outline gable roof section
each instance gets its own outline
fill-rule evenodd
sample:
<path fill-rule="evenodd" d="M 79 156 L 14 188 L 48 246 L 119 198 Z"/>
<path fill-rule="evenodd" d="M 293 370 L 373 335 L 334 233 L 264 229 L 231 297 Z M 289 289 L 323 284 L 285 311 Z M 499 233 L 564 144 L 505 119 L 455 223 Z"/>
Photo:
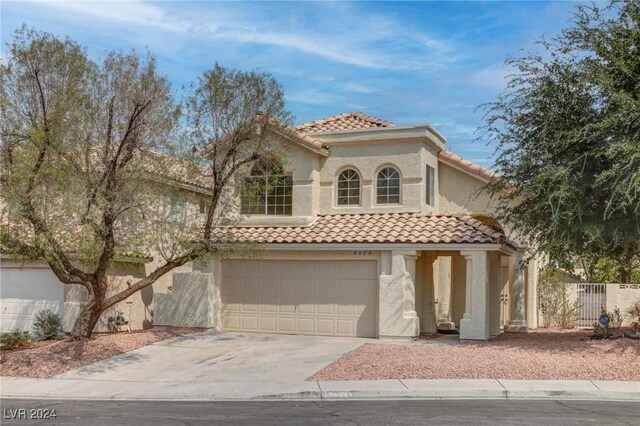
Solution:
<path fill-rule="evenodd" d="M 498 176 L 495 172 L 489 170 L 477 164 L 463 158 L 450 151 L 443 150 L 438 153 L 438 159 L 444 163 L 449 165 L 463 172 L 478 178 L 486 182 Z"/>
<path fill-rule="evenodd" d="M 269 126 L 269 130 L 279 135 L 290 139 L 302 146 L 322 155 L 327 156 L 329 155 L 329 146 L 326 144 L 311 137 L 304 133 L 299 131 L 294 127 L 281 123 L 273 123 Z"/>
<path fill-rule="evenodd" d="M 386 213 L 382 214 L 359 214 L 325 215 L 319 216 L 315 222 L 308 226 L 282 227 L 244 227 L 240 226 L 228 229 L 230 236 L 240 241 L 258 243 L 281 244 L 336 243 L 399 243 L 424 244 L 505 244 L 507 241 L 504 235 L 468 215 L 440 214 L 428 215 L 416 213 Z"/>
<path fill-rule="evenodd" d="M 296 127 L 297 130 L 304 133 L 314 133 L 335 131 L 359 129 L 387 127 L 394 127 L 393 123 L 379 119 L 374 117 L 368 116 L 360 112 L 348 112 L 302 124 Z"/>

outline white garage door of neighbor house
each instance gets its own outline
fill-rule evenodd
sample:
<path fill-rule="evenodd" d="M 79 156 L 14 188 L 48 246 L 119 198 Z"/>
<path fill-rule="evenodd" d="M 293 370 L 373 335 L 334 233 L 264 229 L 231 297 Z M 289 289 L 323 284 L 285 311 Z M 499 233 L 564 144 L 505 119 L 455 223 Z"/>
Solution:
<path fill-rule="evenodd" d="M 285 260 L 224 260 L 222 267 L 222 281 L 221 296 L 223 307 L 222 314 L 223 330 L 234 331 L 337 336 L 377 337 L 377 263 L 373 261 L 317 261 Z"/>
<path fill-rule="evenodd" d="M 63 316 L 64 286 L 47 266 L 40 268 L 34 267 L 12 268 L 3 266 L 0 270 L 0 330 L 5 331 L 17 330 L 31 331 L 35 316 L 39 311 L 48 309 Z"/>

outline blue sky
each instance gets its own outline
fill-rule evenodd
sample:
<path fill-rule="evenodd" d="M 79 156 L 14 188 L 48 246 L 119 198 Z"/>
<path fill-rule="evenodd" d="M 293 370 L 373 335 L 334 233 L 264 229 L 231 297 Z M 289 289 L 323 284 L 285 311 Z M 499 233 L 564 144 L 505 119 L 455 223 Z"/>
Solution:
<path fill-rule="evenodd" d="M 3 46 L 22 23 L 61 36 L 68 36 L 85 46 L 92 57 L 98 60 L 108 50 L 148 49 L 157 55 L 161 71 L 172 81 L 177 90 L 217 63 L 227 67 L 247 70 L 256 68 L 274 74 L 283 83 L 289 109 L 300 123 L 348 111 L 360 111 L 401 125 L 431 123 L 447 138 L 449 149 L 473 161 L 490 167 L 493 148 L 473 141 L 483 116 L 475 107 L 495 98 L 503 88 L 509 71 L 503 67 L 504 59 L 536 48 L 534 41 L 542 36 L 551 37 L 568 25 L 576 2 L 211 2 L 204 1 L 160 2 L 135 1 L 83 2 L 58 1 L 14 2 L 3 0 L 1 7 L 1 31 Z"/>

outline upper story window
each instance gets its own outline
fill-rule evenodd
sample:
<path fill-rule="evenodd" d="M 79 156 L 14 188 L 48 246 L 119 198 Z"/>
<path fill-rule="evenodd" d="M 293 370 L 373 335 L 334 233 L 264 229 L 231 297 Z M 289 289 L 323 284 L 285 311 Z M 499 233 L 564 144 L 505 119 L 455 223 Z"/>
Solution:
<path fill-rule="evenodd" d="M 435 168 L 427 164 L 426 169 L 426 178 L 425 182 L 426 192 L 426 204 L 431 206 L 435 206 Z"/>
<path fill-rule="evenodd" d="M 293 181 L 292 176 L 284 174 L 282 167 L 278 164 L 272 161 L 260 161 L 253 167 L 249 176 L 245 178 L 242 195 L 241 206 L 241 210 L 242 214 L 276 215 L 292 215 L 292 191 Z"/>
<path fill-rule="evenodd" d="M 338 177 L 338 185 L 337 204 L 341 206 L 346 205 L 360 205 L 360 176 L 354 169 L 347 169 L 342 171 Z"/>
<path fill-rule="evenodd" d="M 377 197 L 376 199 L 378 204 L 400 204 L 400 195 L 401 181 L 399 172 L 394 167 L 386 167 L 378 172 L 376 185 L 377 189 Z"/>

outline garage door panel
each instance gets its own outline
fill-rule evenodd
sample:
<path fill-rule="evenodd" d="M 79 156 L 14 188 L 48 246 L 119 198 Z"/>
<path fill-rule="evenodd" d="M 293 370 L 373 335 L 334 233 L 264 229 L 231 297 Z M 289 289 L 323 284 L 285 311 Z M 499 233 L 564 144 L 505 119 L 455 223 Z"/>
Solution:
<path fill-rule="evenodd" d="M 354 320 L 345 320 L 337 319 L 336 322 L 336 334 L 340 335 L 351 336 L 355 335 L 356 334 L 354 328 Z"/>
<path fill-rule="evenodd" d="M 261 316 L 260 319 L 260 331 L 267 332 L 273 332 L 273 333 L 277 332 L 277 328 L 276 326 L 277 324 L 276 317 L 265 316 Z"/>
<path fill-rule="evenodd" d="M 318 274 L 317 269 L 317 263 L 313 262 L 295 262 L 287 261 L 288 268 L 286 268 L 288 274 L 287 274 L 290 278 L 306 280 L 316 278 Z"/>
<path fill-rule="evenodd" d="M 285 314 L 293 314 L 296 312 L 296 308 L 297 306 L 295 302 L 295 299 L 290 297 L 280 297 L 279 302 L 277 309 L 277 312 Z"/>
<path fill-rule="evenodd" d="M 292 317 L 281 317 L 279 318 L 278 319 L 278 332 L 289 333 L 294 334 L 296 331 L 295 323 L 295 319 Z"/>
<path fill-rule="evenodd" d="M 242 284 L 241 278 L 237 278 L 233 276 L 229 276 L 228 278 L 225 278 L 225 284 L 226 285 L 222 286 L 221 293 L 222 296 L 229 296 L 238 295 L 242 294 L 242 287 L 241 282 Z"/>
<path fill-rule="evenodd" d="M 242 295 L 249 296 L 253 296 L 258 297 L 260 293 L 260 285 L 259 281 L 255 280 L 251 280 L 247 279 L 242 282 Z"/>
<path fill-rule="evenodd" d="M 277 296 L 261 296 L 260 301 L 260 312 L 268 314 L 274 314 L 277 312 L 278 300 Z"/>
<path fill-rule="evenodd" d="M 260 276 L 265 277 L 269 277 L 277 279 L 283 276 L 283 270 L 286 269 L 286 265 L 281 262 L 270 262 L 258 261 L 259 268 L 260 272 Z"/>
<path fill-rule="evenodd" d="M 238 315 L 234 315 L 228 314 L 224 316 L 223 317 L 223 328 L 226 329 L 241 329 L 241 317 Z"/>
<path fill-rule="evenodd" d="M 260 290 L 260 294 L 264 296 L 277 295 L 279 290 L 280 281 L 281 280 L 277 278 L 265 277 L 260 282 L 261 287 Z"/>
<path fill-rule="evenodd" d="M 375 337 L 376 333 L 377 291 L 377 269 L 375 261 L 321 261 L 243 260 L 233 262 L 233 268 L 227 268 L 227 261 L 223 261 L 222 274 L 223 329 L 231 331 L 256 331 L 280 333 Z M 231 291 L 226 288 L 230 285 L 240 286 L 240 291 Z M 362 279 L 370 275 L 374 279 Z"/>
<path fill-rule="evenodd" d="M 259 305 L 257 296 L 256 295 L 254 299 L 251 299 L 256 301 L 254 302 L 243 303 L 241 307 L 241 311 L 244 312 L 257 313 Z"/>
<path fill-rule="evenodd" d="M 242 329 L 246 330 L 247 331 L 259 331 L 258 324 L 258 317 L 256 316 L 250 316 L 244 315 L 241 319 Z"/>
<path fill-rule="evenodd" d="M 316 304 L 316 313 L 320 315 L 328 315 L 333 316 L 337 313 L 335 308 L 336 306 L 334 299 L 327 296 L 320 296 Z"/>
<path fill-rule="evenodd" d="M 59 281 L 49 268 L 25 266 L 20 268 L 12 268 L 4 267 L 0 269 L 0 296 L 2 304 L 0 311 L 0 324 L 3 331 L 18 329 L 23 330 L 31 330 L 36 314 L 41 311 L 48 309 L 60 315 L 63 313 L 64 293 L 65 285 Z"/>
<path fill-rule="evenodd" d="M 317 333 L 323 335 L 335 335 L 334 319 L 330 318 L 331 319 L 321 318 L 316 318 L 317 329 Z"/>
<path fill-rule="evenodd" d="M 315 322 L 313 318 L 297 318 L 298 322 L 298 330 L 297 328 L 298 333 L 303 334 L 316 334 L 315 326 Z"/>

